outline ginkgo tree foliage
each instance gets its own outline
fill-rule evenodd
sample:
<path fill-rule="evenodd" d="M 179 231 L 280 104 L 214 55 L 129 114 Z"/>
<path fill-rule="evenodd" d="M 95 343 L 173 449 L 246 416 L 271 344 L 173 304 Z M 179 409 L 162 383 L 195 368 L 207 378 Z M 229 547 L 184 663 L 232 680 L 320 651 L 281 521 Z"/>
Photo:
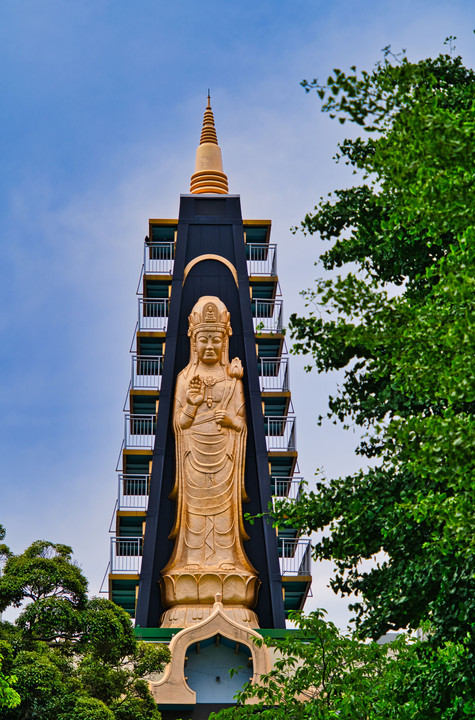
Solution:
<path fill-rule="evenodd" d="M 353 620 L 360 643 L 373 641 L 389 631 L 419 631 L 420 641 L 397 647 L 375 675 L 378 695 L 359 712 L 333 692 L 334 704 L 297 702 L 287 665 L 263 681 L 263 689 L 248 687 L 241 699 L 258 698 L 269 717 L 448 719 L 475 717 L 475 423 L 475 75 L 453 52 L 453 38 L 447 39 L 447 52 L 416 63 L 386 47 L 383 58 L 371 72 L 335 69 L 326 81 L 303 81 L 304 89 L 319 96 L 323 111 L 342 124 L 351 122 L 362 130 L 359 137 L 341 141 L 335 159 L 355 170 L 355 186 L 336 190 L 305 217 L 299 229 L 328 243 L 316 262 L 318 276 L 314 286 L 303 292 L 308 312 L 290 317 L 293 352 L 308 357 L 308 370 L 340 371 L 343 379 L 329 400 L 327 416 L 318 419 L 362 428 L 363 438 L 355 452 L 368 459 L 367 468 L 337 479 L 319 475 L 316 489 L 276 508 L 276 524 L 287 524 L 305 533 L 319 532 L 313 547 L 314 557 L 333 561 L 332 589 L 343 596 L 352 595 Z M 321 617 L 306 645 L 321 659 Z M 321 680 L 319 659 L 305 681 L 330 697 Z M 280 686 L 292 710 L 283 714 L 271 699 L 279 696 L 275 688 Z M 281 651 L 286 659 L 303 657 L 291 640 Z M 361 677 L 346 687 L 345 695 L 365 692 Z M 338 652 L 340 640 L 334 637 L 327 645 L 327 658 Z"/>
<path fill-rule="evenodd" d="M 324 271 L 313 289 L 306 292 L 309 314 L 290 318 L 295 352 L 308 355 L 318 371 L 345 370 L 339 392 L 330 399 L 329 414 L 332 419 L 366 428 L 367 433 L 357 452 L 373 460 L 373 467 L 345 478 L 327 479 L 290 509 L 292 520 L 305 530 L 330 530 L 316 546 L 316 555 L 335 560 L 337 570 L 332 585 L 337 592 L 359 594 L 353 606 L 360 631 L 375 638 L 390 629 L 415 628 L 429 620 L 432 638 L 465 640 L 475 617 L 473 474 L 475 378 L 474 354 L 475 186 L 475 74 L 463 66 L 460 58 L 446 54 L 416 63 L 389 55 L 371 74 L 335 71 L 324 88 L 315 81 L 304 85 L 323 96 L 323 109 L 340 119 L 356 121 L 369 135 L 342 143 L 338 155 L 363 175 L 363 183 L 320 203 L 302 224 L 302 229 L 332 243 L 317 263 Z M 374 557 L 383 549 L 387 558 L 370 570 L 362 570 L 360 560 Z"/>

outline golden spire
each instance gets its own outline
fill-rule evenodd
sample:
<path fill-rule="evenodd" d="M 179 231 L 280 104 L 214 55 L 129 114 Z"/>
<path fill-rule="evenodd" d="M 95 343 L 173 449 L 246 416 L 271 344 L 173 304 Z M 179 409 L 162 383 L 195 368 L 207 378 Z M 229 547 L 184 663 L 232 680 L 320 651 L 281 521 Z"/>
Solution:
<path fill-rule="evenodd" d="M 213 113 L 211 107 L 209 90 L 208 92 L 208 102 L 204 113 L 203 126 L 199 145 L 196 152 L 196 156 L 195 171 L 191 178 L 190 192 L 194 194 L 209 193 L 228 194 L 228 186 L 227 177 L 223 171 L 221 151 L 218 145 Z"/>

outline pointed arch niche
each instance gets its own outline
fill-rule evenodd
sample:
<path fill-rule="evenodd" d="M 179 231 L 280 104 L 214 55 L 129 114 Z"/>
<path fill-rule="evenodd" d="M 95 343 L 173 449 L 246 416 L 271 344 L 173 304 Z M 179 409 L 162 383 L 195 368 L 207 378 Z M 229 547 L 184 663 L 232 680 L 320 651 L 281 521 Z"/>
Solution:
<path fill-rule="evenodd" d="M 250 679 L 253 683 L 257 683 L 260 677 L 271 669 L 268 648 L 263 644 L 256 645 L 253 640 L 262 638 L 257 632 L 233 620 L 227 615 L 221 602 L 216 602 L 211 615 L 205 620 L 178 632 L 171 641 L 170 648 L 172 659 L 166 669 L 163 677 L 157 682 L 151 683 L 150 688 L 158 705 L 193 705 L 211 702 L 233 703 L 233 695 Z M 231 678 L 228 671 L 232 668 L 240 668 L 237 675 Z"/>

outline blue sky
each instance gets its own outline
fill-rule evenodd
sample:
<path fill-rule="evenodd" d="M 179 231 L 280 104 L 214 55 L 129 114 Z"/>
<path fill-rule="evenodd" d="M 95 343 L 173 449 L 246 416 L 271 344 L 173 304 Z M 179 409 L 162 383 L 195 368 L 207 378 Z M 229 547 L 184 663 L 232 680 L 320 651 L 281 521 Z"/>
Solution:
<path fill-rule="evenodd" d="M 188 191 L 209 86 L 230 192 L 241 194 L 244 217 L 273 219 L 272 240 L 278 243 L 279 271 L 287 314 L 302 307 L 297 291 L 311 284 L 317 272 L 311 265 L 319 250 L 318 240 L 292 236 L 289 231 L 322 196 L 353 181 L 349 172 L 331 161 L 337 142 L 349 132 L 320 113 L 316 96 L 305 94 L 299 83 L 304 78 L 326 78 L 332 67 L 370 68 L 380 58 L 382 47 L 405 48 L 413 59 L 439 54 L 446 35 L 457 35 L 456 46 L 468 66 L 475 66 L 473 2 L 458 0 L 366 0 L 218 1 L 106 0 L 3 0 L 0 4 L 0 274 L 0 421 L 0 520 L 7 528 L 7 540 L 17 552 L 38 537 L 71 544 L 96 594 L 108 560 L 108 527 L 116 495 L 115 469 L 123 432 L 122 408 L 130 374 L 129 349 L 137 312 L 136 290 L 148 217 L 177 217 L 179 194 Z M 300 467 L 309 479 L 318 465 L 332 474 L 348 473 L 358 464 L 352 453 L 357 437 L 329 426 L 318 430 L 315 422 L 338 378 L 304 374 L 301 359 L 292 360 L 291 380 L 299 432 Z M 317 570 L 312 605 L 328 607 L 332 620 L 345 625 L 346 605 L 326 589 L 328 567 Z"/>

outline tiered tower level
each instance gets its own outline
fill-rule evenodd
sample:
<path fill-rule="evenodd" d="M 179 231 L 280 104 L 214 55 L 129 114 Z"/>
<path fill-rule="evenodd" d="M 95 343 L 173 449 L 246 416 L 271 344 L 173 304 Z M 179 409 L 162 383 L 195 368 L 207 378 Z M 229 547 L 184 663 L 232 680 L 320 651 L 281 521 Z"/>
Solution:
<path fill-rule="evenodd" d="M 284 628 L 287 612 L 302 608 L 311 584 L 309 541 L 290 528 L 275 528 L 262 517 L 250 525 L 243 516 L 266 513 L 274 498 L 297 499 L 301 487 L 296 450 L 296 423 L 291 400 L 288 357 L 283 328 L 283 308 L 277 272 L 277 247 L 270 240 L 270 220 L 242 220 L 239 196 L 229 194 L 209 99 L 189 195 L 181 195 L 179 219 L 151 219 L 144 245 L 144 259 L 138 290 L 138 319 L 131 346 L 131 378 L 124 409 L 124 437 L 118 463 L 118 496 L 111 526 L 112 537 L 108 577 L 109 597 L 129 612 L 140 628 L 184 628 L 207 619 L 218 601 L 233 621 L 247 627 Z M 199 350 L 198 344 L 214 334 L 218 349 Z"/>

